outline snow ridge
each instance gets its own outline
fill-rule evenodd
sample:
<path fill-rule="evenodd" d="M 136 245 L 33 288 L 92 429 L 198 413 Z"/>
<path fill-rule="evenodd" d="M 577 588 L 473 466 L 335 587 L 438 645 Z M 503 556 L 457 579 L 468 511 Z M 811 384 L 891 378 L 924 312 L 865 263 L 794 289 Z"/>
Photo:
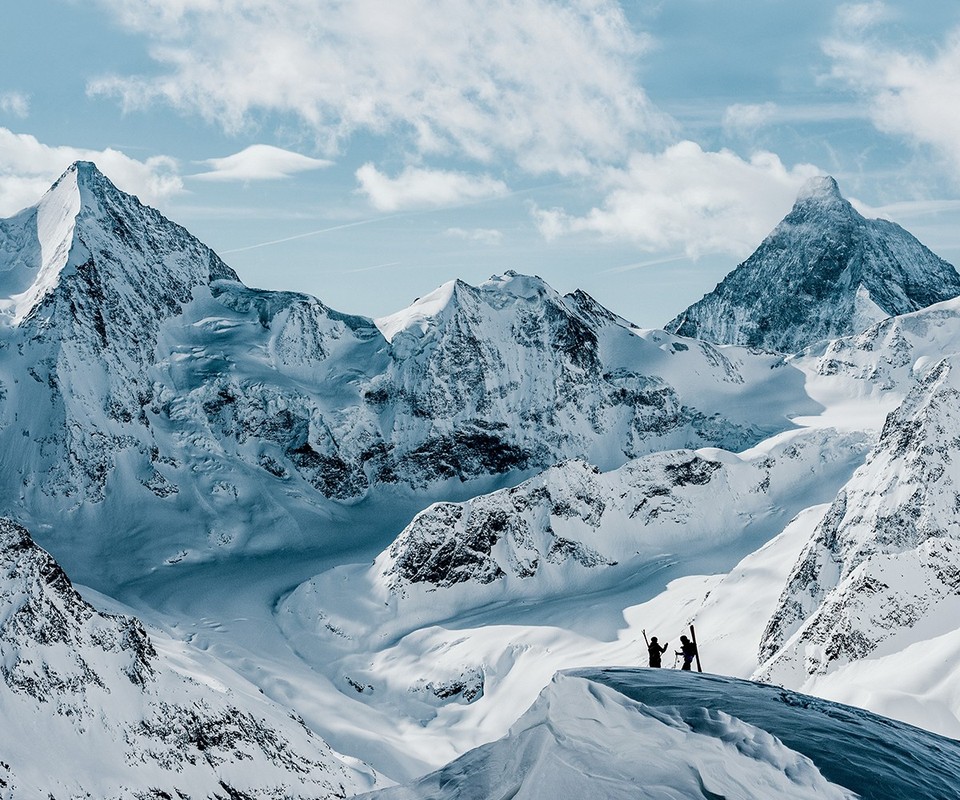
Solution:
<path fill-rule="evenodd" d="M 958 743 L 863 711 L 784 691 L 719 676 L 682 674 L 669 670 L 588 669 L 558 673 L 505 737 L 472 750 L 441 769 L 408 784 L 364 795 L 365 800 L 478 800 L 498 795 L 524 800 L 551 800 L 556 797 L 595 796 L 600 785 L 605 798 L 667 797 L 810 798 L 889 800 L 915 795 L 946 800 L 954 794 L 954 771 L 960 763 Z M 858 732 L 850 742 L 851 727 Z"/>

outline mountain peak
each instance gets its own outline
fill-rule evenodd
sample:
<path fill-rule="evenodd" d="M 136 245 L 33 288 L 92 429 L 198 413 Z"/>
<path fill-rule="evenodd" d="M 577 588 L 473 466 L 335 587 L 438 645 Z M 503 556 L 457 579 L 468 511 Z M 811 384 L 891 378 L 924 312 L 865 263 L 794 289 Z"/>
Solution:
<path fill-rule="evenodd" d="M 66 173 L 75 172 L 81 180 L 87 181 L 99 178 L 105 178 L 104 174 L 98 168 L 95 163 L 90 161 L 79 160 L 74 162 L 68 168 Z"/>
<path fill-rule="evenodd" d="M 831 201 L 846 201 L 841 195 L 837 181 L 830 175 L 812 177 L 800 188 L 796 200 L 797 204 L 812 201 L 818 202 Z"/>
<path fill-rule="evenodd" d="M 889 221 L 863 218 L 841 194 L 836 181 L 831 176 L 819 176 L 806 181 L 792 209 L 751 256 L 726 277 L 715 289 L 664 326 L 670 332 L 723 344 L 743 345 L 781 352 L 797 352 L 817 342 L 857 333 L 883 318 L 908 313 L 960 295 L 960 277 L 954 267 L 934 254 L 908 232 Z"/>
<path fill-rule="evenodd" d="M 65 191 L 69 192 L 86 190 L 96 195 L 102 193 L 104 189 L 111 189 L 119 191 L 106 175 L 100 171 L 94 162 L 79 160 L 71 164 L 52 185 L 45 196 L 58 194 Z"/>

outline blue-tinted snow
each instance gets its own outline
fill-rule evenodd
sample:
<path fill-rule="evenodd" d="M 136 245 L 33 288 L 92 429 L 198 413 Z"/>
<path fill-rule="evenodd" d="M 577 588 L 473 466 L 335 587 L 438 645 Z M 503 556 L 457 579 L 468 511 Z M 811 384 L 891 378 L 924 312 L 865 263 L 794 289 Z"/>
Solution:
<path fill-rule="evenodd" d="M 695 674 L 669 670 L 607 668 L 578 670 L 567 673 L 604 684 L 650 707 L 675 707 L 694 729 L 707 724 L 704 709 L 718 709 L 771 733 L 791 749 L 810 758 L 828 780 L 857 792 L 865 800 L 904 800 L 917 797 L 926 800 L 955 800 L 960 797 L 960 742 L 850 706 L 830 702 L 778 687 L 709 674 Z"/>

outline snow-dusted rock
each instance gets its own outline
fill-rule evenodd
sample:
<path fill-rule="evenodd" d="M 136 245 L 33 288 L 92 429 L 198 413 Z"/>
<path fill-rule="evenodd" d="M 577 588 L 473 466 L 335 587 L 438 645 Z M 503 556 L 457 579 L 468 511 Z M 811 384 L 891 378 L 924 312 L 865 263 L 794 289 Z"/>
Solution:
<path fill-rule="evenodd" d="M 643 556 L 718 547 L 742 536 L 745 529 L 763 519 L 769 519 L 801 482 L 811 484 L 815 471 L 822 480 L 829 471 L 844 475 L 863 448 L 861 436 L 837 436 L 831 432 L 812 431 L 788 436 L 744 457 L 716 449 L 667 451 L 643 457 L 607 474 L 581 461 L 565 462 L 518 486 L 460 503 L 439 503 L 420 513 L 375 562 L 379 582 L 401 597 L 415 590 L 431 591 L 469 582 L 474 588 L 502 580 L 522 591 L 522 583 L 539 584 L 539 593 L 549 593 L 569 584 L 574 576 Z"/>
<path fill-rule="evenodd" d="M 371 787 L 376 776 L 357 762 L 347 763 L 288 712 L 266 701 L 255 689 L 228 670 L 160 634 L 154 642 L 136 618 L 101 613 L 80 596 L 58 564 L 33 542 L 25 528 L 0 518 L 0 751 L 0 795 L 4 800 L 58 797 L 208 797 L 335 798 Z"/>
<path fill-rule="evenodd" d="M 798 686 L 810 676 L 822 675 L 857 660 L 902 650 L 914 643 L 953 630 L 960 585 L 960 374 L 955 363 L 946 359 L 930 369 L 897 410 L 889 414 L 878 445 L 838 495 L 791 574 L 777 610 L 767 626 L 761 645 L 762 679 Z"/>
<path fill-rule="evenodd" d="M 508 272 L 473 288 L 461 281 L 451 281 L 402 312 L 376 321 L 392 345 L 395 359 L 387 373 L 374 380 L 366 398 L 382 405 L 393 424 L 389 434 L 398 476 L 418 474 L 429 479 L 547 466 L 567 458 L 582 457 L 610 469 L 637 455 L 668 447 L 713 445 L 739 449 L 782 427 L 783 413 L 746 415 L 740 410 L 728 412 L 729 398 L 760 389 L 778 394 L 797 377 L 752 354 L 679 339 L 658 331 L 638 331 L 581 292 L 562 297 L 539 279 Z"/>
<path fill-rule="evenodd" d="M 849 396 L 890 393 L 903 397 L 928 368 L 944 357 L 960 352 L 960 299 L 951 299 L 911 313 L 885 319 L 854 335 L 835 339 L 823 347 L 800 354 L 797 360 L 814 375 L 821 385 L 836 384 Z"/>
<path fill-rule="evenodd" d="M 801 191 L 792 210 L 756 250 L 712 291 L 665 326 L 669 331 L 714 342 L 743 345 L 781 352 L 796 352 L 813 343 L 854 333 L 886 317 L 908 313 L 960 294 L 960 276 L 952 266 L 935 255 L 906 231 L 890 221 L 863 218 L 841 194 L 832 177 L 812 178 Z"/>

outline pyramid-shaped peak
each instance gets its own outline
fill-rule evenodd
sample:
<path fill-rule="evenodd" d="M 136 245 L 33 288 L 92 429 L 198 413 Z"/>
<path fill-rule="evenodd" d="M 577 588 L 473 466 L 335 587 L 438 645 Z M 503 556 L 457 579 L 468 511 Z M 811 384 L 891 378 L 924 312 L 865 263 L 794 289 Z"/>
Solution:
<path fill-rule="evenodd" d="M 52 186 L 50 191 L 54 192 L 58 189 L 66 188 L 79 190 L 84 201 L 88 202 L 87 193 L 98 198 L 113 194 L 125 197 L 133 197 L 117 187 L 115 183 L 91 161 L 78 160 L 71 164 Z M 139 199 L 135 203 L 139 205 Z"/>
<path fill-rule="evenodd" d="M 99 169 L 94 162 L 79 160 L 72 163 L 51 186 L 51 192 L 59 187 L 74 186 L 91 187 L 104 184 L 113 185 L 110 181 Z"/>
<path fill-rule="evenodd" d="M 809 178 L 798 192 L 797 203 L 810 202 L 810 201 L 823 202 L 840 201 L 845 200 L 842 196 L 837 181 L 831 176 L 826 175 Z"/>
<path fill-rule="evenodd" d="M 864 218 L 840 193 L 837 183 L 831 176 L 817 176 L 803 186 L 791 211 L 747 260 L 742 263 L 713 290 L 666 325 L 668 331 L 723 344 L 733 344 L 791 353 L 825 340 L 855 333 L 886 317 L 908 313 L 960 295 L 960 276 L 953 266 L 936 256 L 904 229 L 888 221 Z"/>

